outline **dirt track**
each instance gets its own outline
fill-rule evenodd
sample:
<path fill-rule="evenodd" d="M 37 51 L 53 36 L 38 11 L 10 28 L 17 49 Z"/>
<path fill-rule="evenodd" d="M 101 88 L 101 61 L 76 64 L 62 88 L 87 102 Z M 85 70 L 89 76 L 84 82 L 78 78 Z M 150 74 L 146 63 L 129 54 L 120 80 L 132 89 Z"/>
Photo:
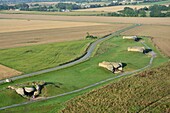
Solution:
<path fill-rule="evenodd" d="M 141 18 L 137 17 L 104 17 L 88 16 L 58 16 L 42 15 L 35 15 L 19 14 L 0 14 L 0 19 L 3 18 L 11 18 L 15 19 L 13 18 L 26 19 L 31 19 L 29 20 L 33 19 L 40 20 L 38 19 L 45 20 L 51 20 L 64 21 L 68 21 L 83 22 L 81 21 L 86 22 L 98 22 L 115 23 L 128 23 L 145 24 L 149 24 L 166 25 L 170 25 L 170 19 L 169 17 L 165 18 L 148 18 L 150 17 L 145 18 L 139 17 Z"/>

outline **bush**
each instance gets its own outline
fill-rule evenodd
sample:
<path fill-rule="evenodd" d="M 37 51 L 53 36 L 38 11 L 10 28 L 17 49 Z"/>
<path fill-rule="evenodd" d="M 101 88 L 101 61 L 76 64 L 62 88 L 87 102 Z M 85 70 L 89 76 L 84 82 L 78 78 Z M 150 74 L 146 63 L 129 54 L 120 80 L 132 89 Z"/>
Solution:
<path fill-rule="evenodd" d="M 90 35 L 87 31 L 87 34 L 86 39 L 97 39 L 97 36 Z"/>

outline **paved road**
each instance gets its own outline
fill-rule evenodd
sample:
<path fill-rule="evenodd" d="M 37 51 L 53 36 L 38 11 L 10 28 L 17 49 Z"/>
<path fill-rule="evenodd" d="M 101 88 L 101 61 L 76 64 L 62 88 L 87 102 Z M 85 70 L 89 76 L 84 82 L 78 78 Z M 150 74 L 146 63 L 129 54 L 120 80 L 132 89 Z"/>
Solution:
<path fill-rule="evenodd" d="M 12 81 L 23 78 L 28 77 L 29 77 L 41 74 L 46 73 L 57 70 L 62 69 L 67 67 L 72 66 L 76 64 L 80 63 L 88 59 L 89 59 L 97 45 L 101 42 L 102 42 L 110 38 L 115 35 L 117 35 L 125 31 L 133 28 L 139 26 L 139 24 L 134 24 L 136 25 L 133 25 L 129 27 L 122 29 L 111 34 L 110 35 L 103 38 L 98 39 L 98 40 L 91 44 L 87 50 L 86 54 L 85 54 L 80 58 L 71 62 L 67 63 L 63 65 L 58 66 L 56 67 L 43 70 L 35 72 L 28 74 L 26 74 L 18 76 L 12 77 L 10 78 Z M 4 80 L 0 80 L 0 84 L 4 83 L 6 81 Z"/>
<path fill-rule="evenodd" d="M 117 78 L 119 78 L 123 76 L 125 76 L 136 73 L 137 72 L 139 72 L 150 67 L 152 64 L 153 60 L 155 56 L 155 54 L 153 51 L 154 55 L 152 55 L 149 64 L 144 67 L 140 69 L 129 72 L 123 73 L 117 76 L 109 78 L 105 80 L 103 80 L 94 84 L 87 86 L 83 88 L 79 89 L 69 92 L 68 92 L 61 94 L 49 97 L 47 97 L 43 99 L 32 101 L 25 102 L 17 104 L 14 104 L 9 106 L 1 107 L 0 110 L 2 110 L 6 109 L 20 106 L 29 104 L 40 101 L 51 99 L 53 98 L 65 96 L 71 94 L 85 90 L 93 87 L 106 82 L 113 80 Z M 97 40 L 96 42 L 92 44 L 88 50 L 92 51 L 89 53 L 86 54 L 90 54 L 90 56 L 98 43 L 102 42 L 100 41 L 97 43 Z M 99 39 L 103 41 L 105 40 L 111 37 L 112 37 L 113 34 L 105 38 L 101 39 Z M 147 48 L 148 48 L 150 47 L 143 42 L 140 42 Z M 83 61 L 89 58 L 91 56 L 85 57 L 86 59 L 83 60 Z M 121 31 L 117 32 L 119 33 L 123 32 Z M 135 27 L 134 25 L 133 27 Z"/>

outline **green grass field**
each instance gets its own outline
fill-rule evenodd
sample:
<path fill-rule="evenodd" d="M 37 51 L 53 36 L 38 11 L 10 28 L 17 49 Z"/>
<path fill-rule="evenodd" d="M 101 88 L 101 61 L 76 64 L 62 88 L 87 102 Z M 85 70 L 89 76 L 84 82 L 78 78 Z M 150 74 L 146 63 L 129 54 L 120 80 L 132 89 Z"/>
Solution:
<path fill-rule="evenodd" d="M 55 84 L 61 83 L 60 88 L 57 88 L 53 85 L 47 85 L 42 91 L 41 97 L 42 96 L 51 96 L 78 89 L 95 83 L 100 81 L 111 77 L 116 76 L 116 74 L 113 74 L 107 70 L 102 68 L 98 67 L 98 63 L 104 61 L 113 61 L 126 63 L 127 65 L 124 69 L 124 71 L 128 71 L 135 70 L 141 68 L 145 66 L 149 63 L 150 57 L 140 53 L 127 52 L 127 47 L 132 46 L 142 46 L 141 43 L 128 40 L 123 40 L 122 37 L 114 37 L 100 44 L 100 46 L 97 51 L 95 55 L 89 60 L 83 63 L 78 64 L 74 66 L 67 68 L 51 72 L 28 78 L 17 80 L 13 83 L 4 84 L 0 86 L 1 89 L 4 89 L 0 91 L 0 98 L 8 98 L 9 101 L 3 100 L 0 104 L 1 107 L 4 106 L 22 102 L 27 100 L 26 99 L 18 99 L 15 102 L 16 98 L 11 98 L 11 96 L 18 96 L 18 98 L 20 98 L 21 97 L 14 92 L 10 92 L 9 90 L 5 90 L 5 86 L 6 88 L 9 84 L 10 85 L 25 83 L 35 81 L 40 81 L 51 82 Z M 154 66 L 157 66 L 164 62 L 168 61 L 168 58 L 165 57 L 160 54 L 159 51 L 154 48 L 154 47 L 151 43 L 151 42 L 149 38 L 142 37 L 145 39 L 145 43 L 148 43 L 151 48 L 153 48 L 157 54 L 157 56 L 153 62 Z M 67 97 L 60 97 L 63 98 L 72 98 L 69 96 L 65 96 Z M 59 105 L 59 109 L 61 104 L 59 103 L 55 106 Z M 46 107 L 50 107 L 48 108 L 51 109 L 51 107 L 47 105 Z M 55 99 L 53 100 L 57 101 L 59 100 Z M 21 109 L 23 110 L 22 106 Z M 16 111 L 17 109 L 14 108 Z"/>
<path fill-rule="evenodd" d="M 78 41 L 74 41 L 58 43 L 45 44 L 39 45 L 28 46 L 15 48 L 7 49 L 0 50 L 0 64 L 2 64 L 17 70 L 22 72 L 27 73 L 33 72 L 44 69 L 54 67 L 58 65 L 72 60 L 79 57 L 83 54 L 85 53 L 86 49 L 92 40 L 82 40 Z"/>

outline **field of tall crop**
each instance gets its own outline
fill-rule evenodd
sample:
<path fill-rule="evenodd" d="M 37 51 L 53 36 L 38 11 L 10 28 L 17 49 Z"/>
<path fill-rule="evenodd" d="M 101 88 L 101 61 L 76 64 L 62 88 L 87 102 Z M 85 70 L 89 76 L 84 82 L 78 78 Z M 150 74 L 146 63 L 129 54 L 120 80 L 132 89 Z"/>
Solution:
<path fill-rule="evenodd" d="M 110 112 L 108 113 L 115 112 L 129 112 L 133 113 L 138 112 L 152 112 L 156 113 L 160 112 L 167 113 L 170 111 L 170 88 L 169 90 L 170 84 L 170 62 L 167 62 L 169 63 L 160 66 L 160 67 L 145 71 L 134 76 L 122 79 L 116 82 L 103 87 L 92 91 L 81 96 L 75 98 L 67 102 L 66 107 L 66 108 L 60 111 L 63 113 L 78 112 L 88 112 L 93 113 Z"/>

